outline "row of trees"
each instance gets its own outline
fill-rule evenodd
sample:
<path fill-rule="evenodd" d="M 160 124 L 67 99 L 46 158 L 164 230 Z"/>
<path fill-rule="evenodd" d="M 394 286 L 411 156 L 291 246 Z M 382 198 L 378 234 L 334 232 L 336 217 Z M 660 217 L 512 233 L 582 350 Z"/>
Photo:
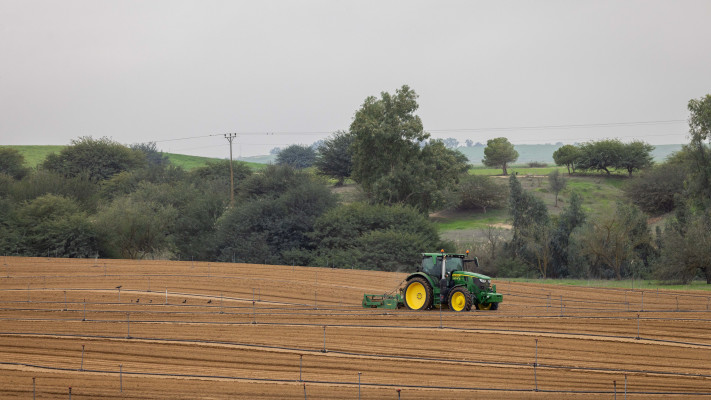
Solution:
<path fill-rule="evenodd" d="M 655 147 L 642 141 L 634 141 L 626 144 L 617 139 L 606 139 L 608 140 L 593 141 L 577 145 L 566 145 L 561 147 L 553 153 L 553 159 L 557 165 L 566 166 L 569 174 L 579 171 L 603 171 L 610 175 L 613 169 L 626 170 L 630 177 L 633 172 L 644 169 L 652 165 L 653 161 L 651 153 Z"/>
<path fill-rule="evenodd" d="M 686 283 L 700 276 L 711 284 L 711 192 L 708 188 L 711 183 L 711 151 L 708 143 L 711 138 L 711 95 L 689 101 L 691 142 L 663 163 L 652 167 L 648 157 L 649 147 L 638 141 L 627 145 L 609 140 L 562 148 L 557 157 L 569 150 L 578 160 L 570 164 L 579 167 L 594 153 L 599 160 L 608 160 L 609 165 L 597 160 L 594 169 L 603 170 L 603 166 L 625 168 L 628 172 L 647 166 L 640 175 L 628 181 L 624 189 L 630 202 L 620 202 L 608 212 L 590 215 L 583 210 L 581 197 L 573 191 L 567 205 L 558 216 L 552 216 L 539 198 L 524 190 L 515 176 L 509 178 L 509 208 L 512 220 L 512 237 L 508 241 L 491 228 L 488 233 L 488 240 L 477 252 L 484 257 L 490 273 L 525 276 L 531 273 L 546 278 L 550 277 L 605 278 L 619 279 L 629 277 L 652 278 L 671 283 Z M 651 230 L 648 224 L 648 214 L 670 213 L 664 224 Z M 564 179 L 552 173 L 549 178 L 552 191 L 564 184 Z M 636 159 L 642 161 L 636 165 L 622 163 L 628 151 L 627 161 Z"/>

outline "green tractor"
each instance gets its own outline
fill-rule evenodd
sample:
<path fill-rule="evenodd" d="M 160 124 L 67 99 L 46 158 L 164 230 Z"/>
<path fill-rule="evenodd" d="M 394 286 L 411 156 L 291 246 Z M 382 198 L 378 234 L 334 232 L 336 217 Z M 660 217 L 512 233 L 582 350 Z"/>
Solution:
<path fill-rule="evenodd" d="M 468 311 L 473 307 L 482 310 L 496 310 L 503 300 L 503 296 L 496 292 L 496 285 L 491 285 L 491 278 L 484 275 L 463 270 L 466 263 L 472 263 L 478 268 L 478 259 L 467 259 L 468 254 L 451 254 L 442 252 L 438 253 L 423 253 L 421 265 L 416 272 L 411 274 L 407 277 L 405 286 L 401 289 L 399 294 L 391 295 L 364 295 L 363 307 L 370 308 L 397 308 L 403 306 L 413 310 L 423 310 L 448 305 L 452 311 Z"/>

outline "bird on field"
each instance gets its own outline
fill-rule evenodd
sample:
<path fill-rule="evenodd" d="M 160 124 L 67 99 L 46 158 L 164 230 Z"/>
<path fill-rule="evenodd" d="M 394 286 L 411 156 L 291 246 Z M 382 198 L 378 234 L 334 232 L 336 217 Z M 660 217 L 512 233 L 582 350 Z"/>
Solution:
<path fill-rule="evenodd" d="M 136 303 L 139 303 L 140 301 L 140 299 L 136 299 Z"/>
<path fill-rule="evenodd" d="M 186 303 L 187 301 L 187 299 L 184 299 L 182 303 Z"/>
<path fill-rule="evenodd" d="M 149 303 L 152 303 L 152 299 L 151 300 L 150 298 Z"/>
<path fill-rule="evenodd" d="M 208 300 L 207 304 L 208 302 L 208 304 L 212 303 L 212 302 L 211 298 L 210 300 Z"/>

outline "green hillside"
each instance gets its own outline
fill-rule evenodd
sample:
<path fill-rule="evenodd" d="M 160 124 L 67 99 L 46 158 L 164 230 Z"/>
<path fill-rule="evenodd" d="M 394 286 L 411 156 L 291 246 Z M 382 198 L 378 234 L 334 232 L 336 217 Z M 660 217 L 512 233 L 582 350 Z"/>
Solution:
<path fill-rule="evenodd" d="M 61 145 L 15 145 L 8 146 L 16 149 L 25 157 L 25 164 L 29 167 L 33 168 L 42 163 L 47 156 L 52 153 L 57 153 L 67 146 Z M 210 161 L 219 161 L 222 159 L 171 153 L 164 153 L 168 158 L 172 164 L 183 168 L 189 170 L 206 165 Z M 250 161 L 244 161 L 253 169 L 258 170 L 266 167 L 267 164 Z"/>

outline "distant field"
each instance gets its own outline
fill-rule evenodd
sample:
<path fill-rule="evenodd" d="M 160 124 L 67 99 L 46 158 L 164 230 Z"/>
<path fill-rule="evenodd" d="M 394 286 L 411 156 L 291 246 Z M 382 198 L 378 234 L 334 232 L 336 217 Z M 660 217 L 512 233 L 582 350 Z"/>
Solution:
<path fill-rule="evenodd" d="M 682 290 L 687 291 L 692 290 L 707 291 L 711 291 L 711 286 L 704 281 L 699 280 L 694 281 L 687 285 L 663 285 L 653 280 L 634 280 L 630 279 L 620 280 L 608 280 L 594 279 L 590 280 L 578 279 L 539 279 L 517 278 L 506 278 L 502 281 L 513 282 L 547 284 L 554 285 L 591 287 L 608 288 L 639 289 L 646 289 L 655 290 L 659 289 L 668 290 Z"/>
<path fill-rule="evenodd" d="M 517 163 L 522 165 L 531 162 L 542 162 L 547 163 L 552 166 L 554 165 L 553 156 L 553 152 L 562 146 L 561 145 L 549 144 L 534 144 L 530 145 L 514 145 L 515 150 L 519 153 Z M 652 152 L 652 156 L 655 162 L 662 162 L 671 154 L 681 149 L 682 144 L 669 144 L 667 145 L 656 145 Z M 457 150 L 466 155 L 471 163 L 475 165 L 481 165 L 481 161 L 484 157 L 484 145 L 477 147 L 459 147 Z"/>
<path fill-rule="evenodd" d="M 542 168 L 538 169 L 528 169 L 526 174 L 519 172 L 518 179 L 523 187 L 542 200 L 547 206 L 549 214 L 556 215 L 560 213 L 567 204 L 574 190 L 583 197 L 583 208 L 589 215 L 599 215 L 614 209 L 616 202 L 623 199 L 624 194 L 622 188 L 628 179 L 622 175 L 615 175 L 608 177 L 602 174 L 577 176 L 569 177 L 566 172 L 567 186 L 558 196 L 558 207 L 555 207 L 555 195 L 550 191 L 547 174 L 553 168 Z M 501 209 L 489 209 L 486 214 L 479 210 L 459 211 L 451 210 L 433 214 L 432 219 L 443 237 L 465 245 L 469 243 L 482 241 L 486 239 L 484 233 L 488 226 L 493 225 L 501 227 L 511 223 L 507 208 Z M 507 185 L 509 177 L 493 175 L 501 185 Z M 487 170 L 481 169 L 471 169 L 476 173 Z"/>
<path fill-rule="evenodd" d="M 42 163 L 47 156 L 52 153 L 57 153 L 67 146 L 59 145 L 19 145 L 17 146 L 7 146 L 17 149 L 25 158 L 25 164 L 29 167 L 33 168 Z M 206 165 L 209 161 L 216 162 L 222 160 L 218 158 L 203 157 L 171 153 L 164 153 L 173 164 L 189 170 Z M 266 165 L 255 162 L 246 162 L 252 169 L 257 170 L 267 167 Z"/>

